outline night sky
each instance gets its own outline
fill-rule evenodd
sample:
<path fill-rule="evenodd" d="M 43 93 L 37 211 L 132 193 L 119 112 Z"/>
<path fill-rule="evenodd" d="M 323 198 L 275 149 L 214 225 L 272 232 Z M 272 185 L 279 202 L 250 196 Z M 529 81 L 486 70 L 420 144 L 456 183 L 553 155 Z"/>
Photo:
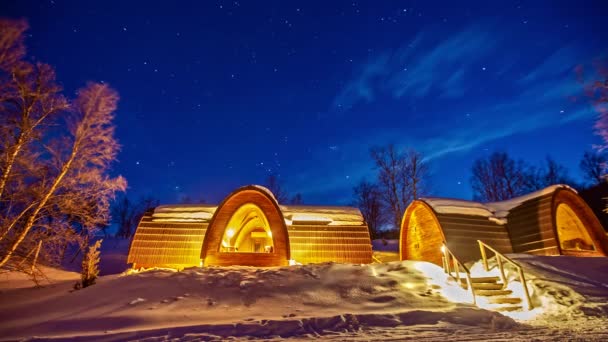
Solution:
<path fill-rule="evenodd" d="M 548 153 L 569 169 L 572 178 L 580 177 L 578 164 L 583 152 L 599 141 L 592 129 L 595 114 L 584 99 L 573 69 L 579 64 L 589 67 L 596 58 L 608 56 L 606 20 L 608 9 L 605 1 L 516 1 L 439 2 L 341 1 L 199 1 L 195 2 L 73 1 L 3 1 L 1 16 L 28 19 L 31 27 L 27 41 L 29 55 L 56 67 L 58 78 L 70 97 L 89 80 L 107 82 L 121 94 L 116 121 L 118 138 L 123 147 L 113 172 L 127 177 L 130 197 L 150 195 L 165 203 L 174 203 L 185 197 L 216 203 L 238 186 L 264 182 L 270 173 L 277 173 L 291 194 L 300 192 L 306 204 L 346 204 L 351 202 L 352 187 L 365 177 L 374 178 L 369 147 L 391 143 L 414 147 L 427 156 L 432 169 L 431 192 L 437 196 L 471 198 L 470 171 L 473 160 L 499 150 L 538 165 Z"/>

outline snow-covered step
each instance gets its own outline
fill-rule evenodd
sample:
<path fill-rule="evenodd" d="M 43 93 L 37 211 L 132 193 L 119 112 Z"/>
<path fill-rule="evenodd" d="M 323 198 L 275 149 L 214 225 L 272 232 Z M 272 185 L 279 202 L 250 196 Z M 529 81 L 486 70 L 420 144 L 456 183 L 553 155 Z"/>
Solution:
<path fill-rule="evenodd" d="M 520 305 L 512 305 L 508 306 L 500 306 L 495 309 L 497 311 L 516 311 L 523 310 L 523 307 Z"/>
<path fill-rule="evenodd" d="M 518 304 L 522 302 L 521 298 L 515 297 L 492 297 L 488 298 L 488 301 L 493 304 Z"/>
<path fill-rule="evenodd" d="M 499 290 L 503 289 L 503 284 L 499 283 L 472 283 L 472 287 L 476 290 Z M 466 284 L 464 287 L 466 288 Z"/>
<path fill-rule="evenodd" d="M 489 277 L 472 277 L 471 280 L 472 283 L 495 283 L 499 281 L 500 279 L 499 277 L 491 276 Z M 466 279 L 463 280 L 466 282 Z"/>
<path fill-rule="evenodd" d="M 476 292 L 475 290 L 475 295 L 480 296 L 499 296 L 512 294 L 512 290 L 477 290 Z"/>

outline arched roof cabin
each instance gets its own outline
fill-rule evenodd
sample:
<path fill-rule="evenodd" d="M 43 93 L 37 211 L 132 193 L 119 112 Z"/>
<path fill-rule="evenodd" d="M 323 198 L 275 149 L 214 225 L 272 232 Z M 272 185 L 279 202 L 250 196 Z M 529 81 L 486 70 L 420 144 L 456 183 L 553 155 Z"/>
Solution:
<path fill-rule="evenodd" d="M 476 260 L 480 258 L 480 253 L 475 240 L 482 240 L 503 253 L 525 253 L 550 255 L 608 256 L 608 240 L 602 227 L 591 210 L 572 188 L 562 185 L 555 185 L 532 193 L 503 202 L 487 203 L 439 198 L 426 198 L 413 201 L 407 209 L 403 217 L 400 238 L 400 256 L 402 260 L 425 260 L 441 265 L 441 246 L 444 240 L 450 249 L 463 261 Z"/>
<path fill-rule="evenodd" d="M 281 266 L 293 261 L 301 263 L 314 263 L 330 261 L 350 263 L 371 263 L 371 243 L 368 228 L 359 210 L 351 207 L 289 206 L 280 205 L 269 190 L 259 186 L 252 185 L 240 188 L 225 198 L 220 205 L 178 205 L 160 206 L 144 215 L 134 236 L 127 263 L 133 263 L 134 267 L 165 267 L 180 268 L 205 265 Z"/>

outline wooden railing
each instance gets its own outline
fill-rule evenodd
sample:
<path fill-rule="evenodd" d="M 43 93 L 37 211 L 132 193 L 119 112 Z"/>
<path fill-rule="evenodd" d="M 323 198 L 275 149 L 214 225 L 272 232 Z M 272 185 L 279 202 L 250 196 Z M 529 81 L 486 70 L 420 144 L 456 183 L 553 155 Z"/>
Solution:
<path fill-rule="evenodd" d="M 486 253 L 486 249 L 494 253 L 495 255 L 500 274 L 500 278 L 505 286 L 509 285 L 508 284 L 508 280 L 505 275 L 504 271 L 504 267 L 503 263 L 506 262 L 510 264 L 517 270 L 521 284 L 522 284 L 524 292 L 524 296 L 523 300 L 525 301 L 528 310 L 532 310 L 532 305 L 528 289 L 526 283 L 524 272 L 522 267 L 517 263 L 496 250 L 487 244 L 480 240 L 477 240 L 478 242 L 482 258 L 483 265 L 485 270 L 489 271 L 487 254 Z"/>
<path fill-rule="evenodd" d="M 476 304 L 476 299 L 474 290 L 472 284 L 471 276 L 470 272 L 466 266 L 458 260 L 458 259 L 447 246 L 448 245 L 444 242 L 441 248 L 442 256 L 442 260 L 444 271 L 458 282 L 459 285 L 462 286 L 460 273 L 461 269 L 465 272 L 465 276 L 467 288 L 471 292 L 473 304 Z"/>

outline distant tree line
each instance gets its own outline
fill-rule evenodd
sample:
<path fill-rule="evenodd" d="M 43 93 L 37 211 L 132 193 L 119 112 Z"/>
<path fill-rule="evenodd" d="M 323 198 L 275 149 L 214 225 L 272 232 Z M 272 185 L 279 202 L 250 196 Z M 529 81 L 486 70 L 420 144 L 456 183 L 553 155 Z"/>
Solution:
<path fill-rule="evenodd" d="M 599 184 L 603 178 L 602 168 L 606 160 L 601 154 L 586 151 L 579 165 L 584 178 L 584 183 L 579 184 L 569 177 L 567 169 L 558 163 L 551 157 L 547 156 L 544 163 L 538 167 L 529 164 L 521 160 L 512 159 L 506 152 L 495 152 L 485 158 L 477 159 L 473 164 L 471 182 L 474 200 L 485 202 L 491 202 L 507 200 L 555 184 L 568 184 L 575 188 L 584 188 L 585 186 Z"/>

